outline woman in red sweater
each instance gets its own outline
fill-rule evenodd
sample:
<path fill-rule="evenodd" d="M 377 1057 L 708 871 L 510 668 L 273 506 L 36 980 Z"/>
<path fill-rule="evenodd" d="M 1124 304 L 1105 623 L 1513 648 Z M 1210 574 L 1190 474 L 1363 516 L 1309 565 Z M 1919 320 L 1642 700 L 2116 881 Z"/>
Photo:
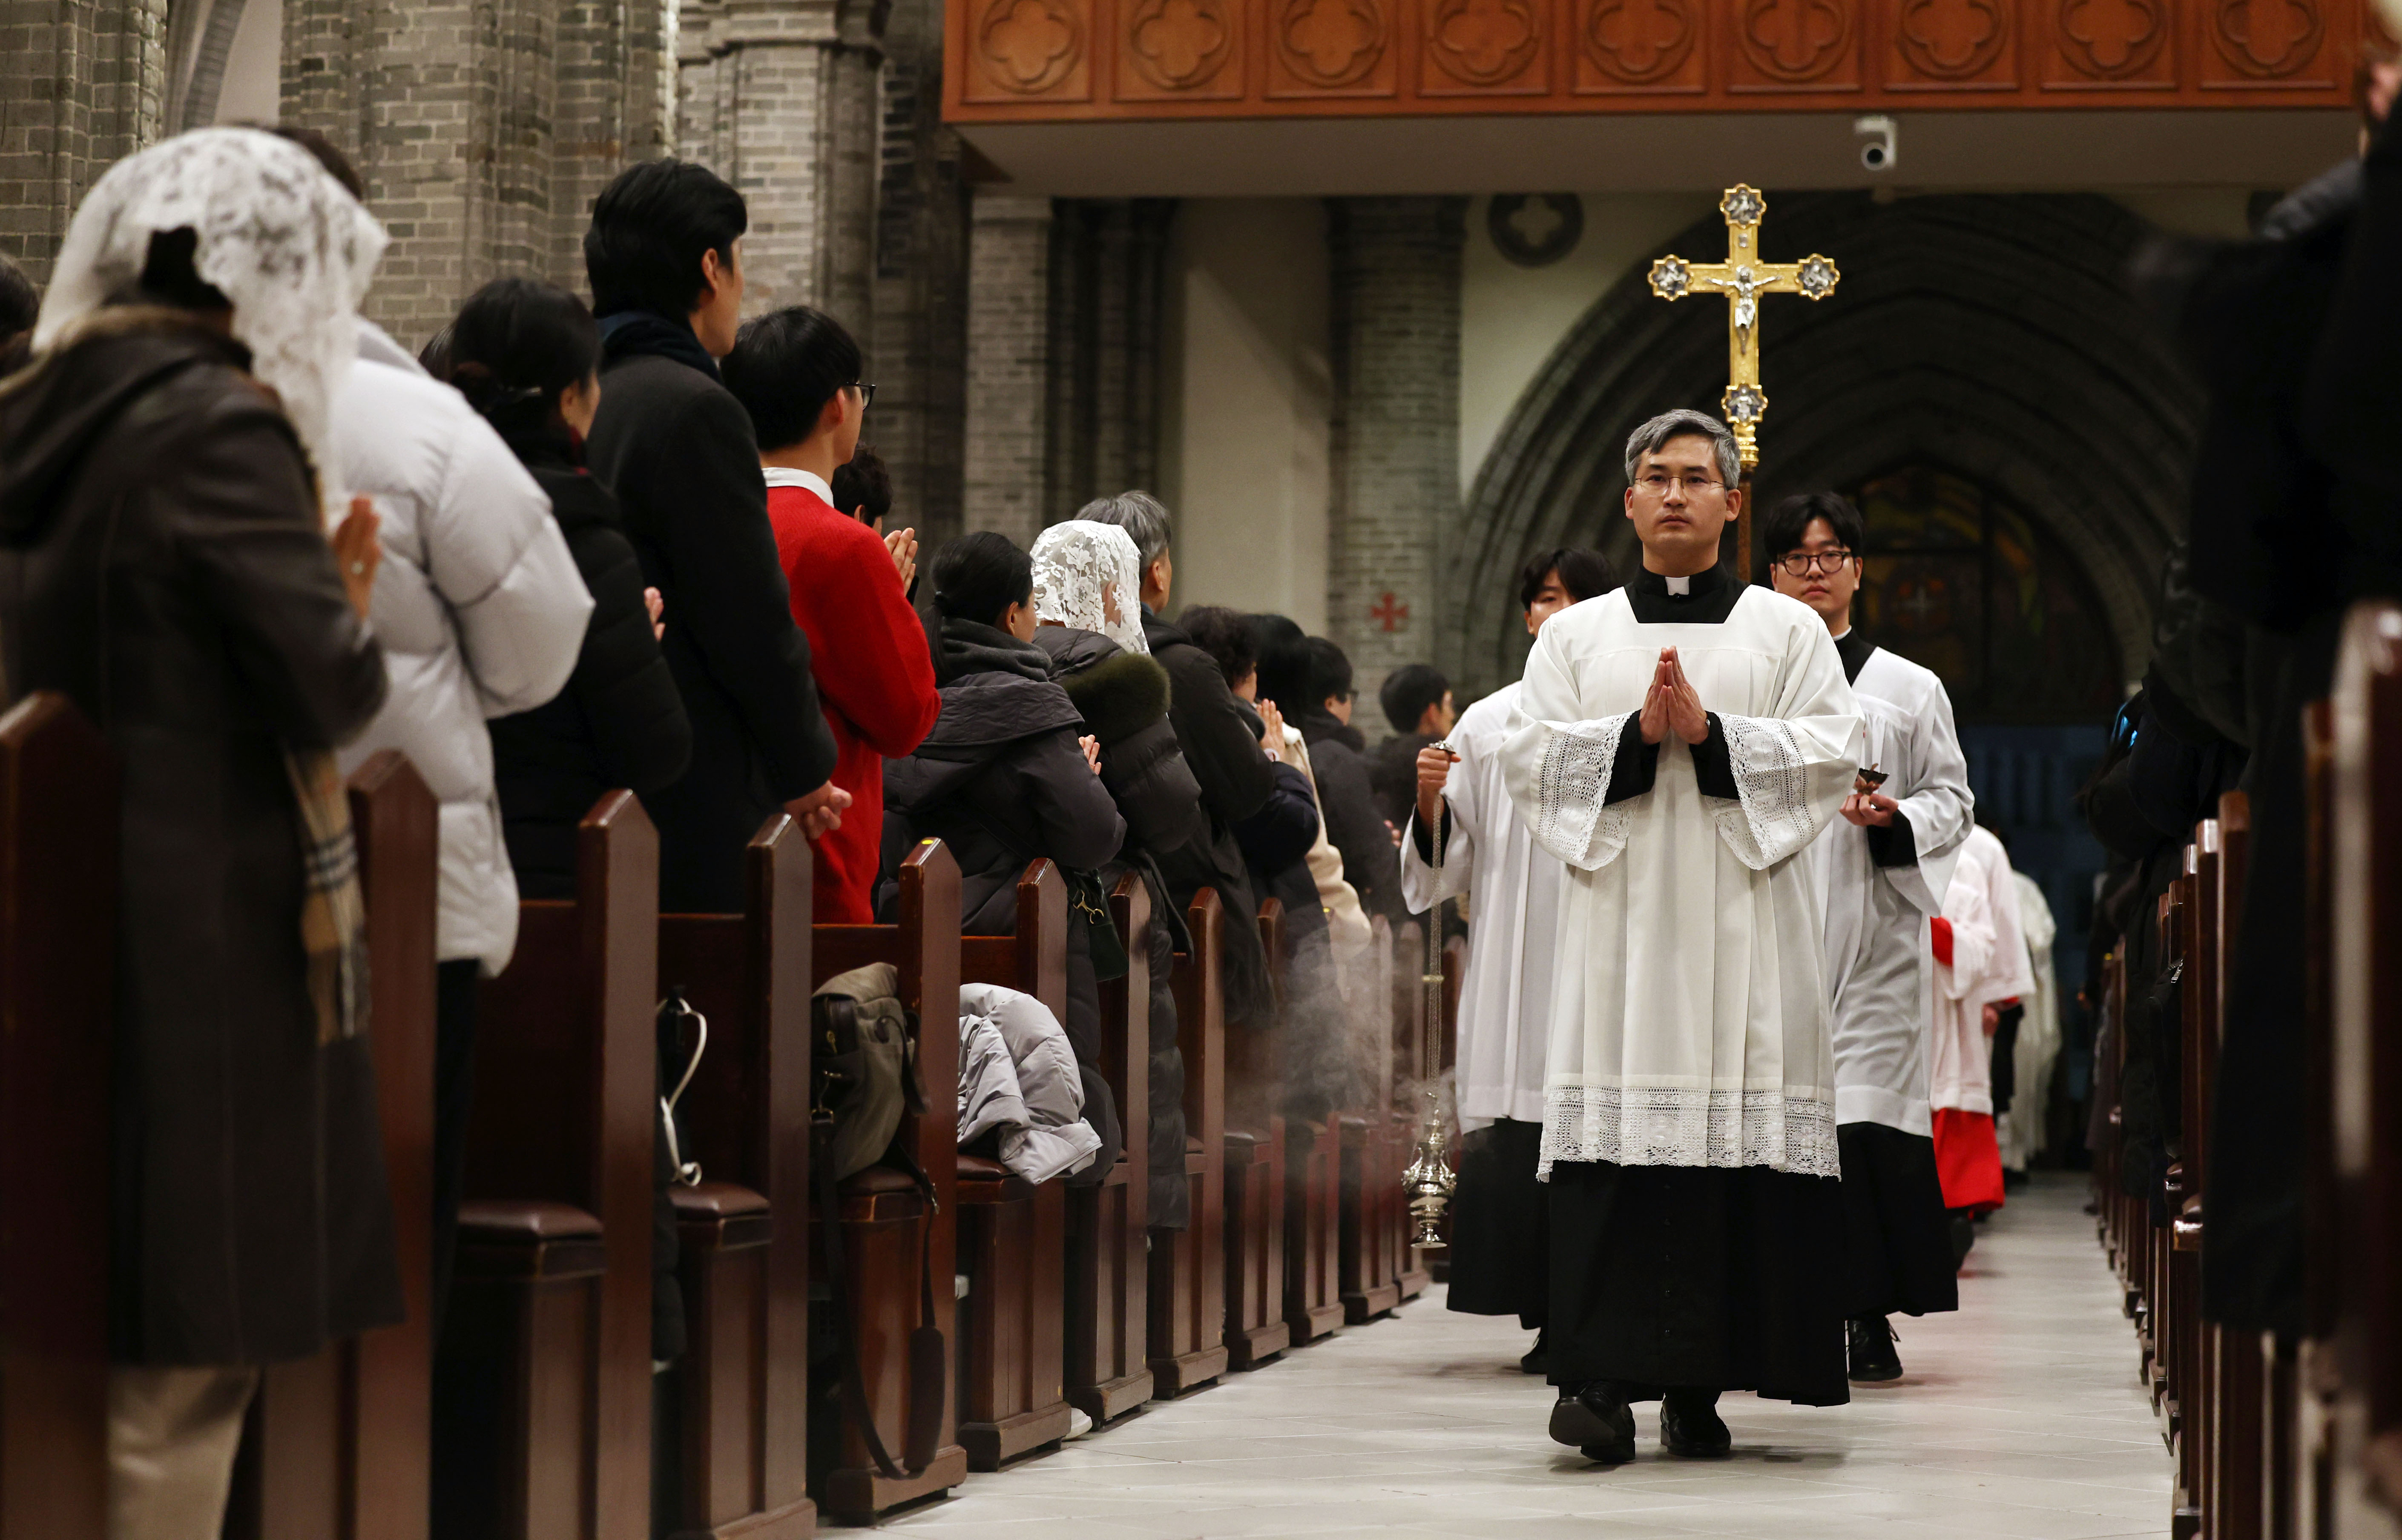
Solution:
<path fill-rule="evenodd" d="M 752 419 L 767 488 L 767 505 L 794 620 L 808 636 L 821 702 L 839 753 L 832 782 L 855 799 L 841 826 L 816 842 L 815 920 L 828 924 L 870 924 L 883 820 L 883 760 L 910 754 L 932 728 L 941 708 L 924 630 L 907 599 L 901 569 L 914 549 L 914 531 L 903 530 L 887 541 L 832 504 L 833 471 L 852 456 L 872 387 L 861 382 L 862 354 L 845 328 L 821 311 L 798 306 L 758 317 L 742 327 L 735 351 L 723 361 L 724 381 Z"/>

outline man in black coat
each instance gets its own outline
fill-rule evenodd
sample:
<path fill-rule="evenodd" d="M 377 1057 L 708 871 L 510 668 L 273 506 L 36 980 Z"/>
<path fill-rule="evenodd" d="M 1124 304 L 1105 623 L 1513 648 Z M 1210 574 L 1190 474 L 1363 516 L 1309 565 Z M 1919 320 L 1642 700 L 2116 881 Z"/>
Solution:
<path fill-rule="evenodd" d="M 673 912 L 735 913 L 743 907 L 743 850 L 759 825 L 781 805 L 799 817 L 811 838 L 836 825 L 850 797 L 830 784 L 836 750 L 819 707 L 806 638 L 794 623 L 770 524 L 753 433 L 745 410 L 720 381 L 715 361 L 733 348 L 743 292 L 738 248 L 748 219 L 741 195 L 701 166 L 655 159 L 623 172 L 597 199 L 584 251 L 603 339 L 604 391 L 587 448 L 591 470 L 614 492 L 648 584 L 663 594 L 664 651 L 690 719 L 694 750 L 684 777 L 644 803 L 660 836 L 660 906 Z"/>
<path fill-rule="evenodd" d="M 1272 764 L 1260 747 L 1258 732 L 1240 710 L 1214 659 L 1159 614 L 1167 603 L 1173 581 L 1171 517 L 1164 505 L 1145 492 L 1132 491 L 1089 502 L 1076 516 L 1126 529 L 1141 557 L 1144 642 L 1170 678 L 1170 722 L 1187 764 L 1199 785 L 1208 825 L 1204 835 L 1177 849 L 1156 853 L 1161 872 L 1179 905 L 1188 905 L 1202 886 L 1216 887 L 1225 910 L 1223 988 L 1225 1016 L 1230 1021 L 1263 1020 L 1274 1007 L 1256 922 L 1258 903 L 1234 826 L 1261 810 L 1274 787 Z"/>

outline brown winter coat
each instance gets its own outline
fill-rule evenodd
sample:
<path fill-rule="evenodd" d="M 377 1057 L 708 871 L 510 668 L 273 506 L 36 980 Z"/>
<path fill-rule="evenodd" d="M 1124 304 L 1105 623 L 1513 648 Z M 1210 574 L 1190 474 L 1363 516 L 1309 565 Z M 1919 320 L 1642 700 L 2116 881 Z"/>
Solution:
<path fill-rule="evenodd" d="M 112 1349 L 121 1362 L 164 1365 L 255 1364 L 309 1354 L 331 1339 L 399 1319 L 402 1310 L 366 1038 L 320 1043 L 303 971 L 301 835 L 283 748 L 337 746 L 368 722 L 386 693 L 381 653 L 344 598 L 298 445 L 276 402 L 248 376 L 246 351 L 168 311 L 103 310 L 77 339 L 0 389 L 0 699 L 62 691 L 102 728 L 122 759 L 123 796 L 113 1131 Z"/>

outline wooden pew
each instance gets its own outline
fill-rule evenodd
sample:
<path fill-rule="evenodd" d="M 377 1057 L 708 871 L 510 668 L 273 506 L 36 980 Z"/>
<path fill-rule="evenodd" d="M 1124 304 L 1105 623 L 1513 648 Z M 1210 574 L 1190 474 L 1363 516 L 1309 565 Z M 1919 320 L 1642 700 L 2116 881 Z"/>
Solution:
<path fill-rule="evenodd" d="M 1389 1191 L 1390 1209 L 1387 1229 L 1392 1273 L 1402 1302 L 1417 1298 L 1433 1282 L 1426 1253 L 1411 1244 L 1415 1229 L 1410 1217 L 1404 1175 L 1413 1159 L 1425 1118 L 1427 1092 L 1441 1085 L 1440 1044 L 1428 1045 L 1426 926 L 1441 924 L 1440 908 L 1425 921 L 1407 922 L 1396 938 L 1393 993 L 1395 1084 L 1391 1121 Z"/>
<path fill-rule="evenodd" d="M 2333 1510 L 2334 1423 L 2341 1377 L 2335 1336 L 2341 1313 L 2340 1214 L 2336 1179 L 2332 939 L 2334 931 L 2335 725 L 2332 699 L 2308 704 L 2301 722 L 2305 784 L 2303 1061 L 2304 1065 L 2303 1231 L 2303 1331 L 2291 1362 L 2281 1367 L 2272 1502 L 2283 1504 L 2272 1527 L 2278 1540 L 2301 1540 L 2326 1533 Z"/>
<path fill-rule="evenodd" d="M 1231 1368 L 1249 1371 L 1272 1360 L 1291 1344 L 1291 1331 L 1284 1316 L 1285 1120 L 1279 1111 L 1280 1086 L 1273 1021 L 1227 1024 L 1227 1132 L 1225 1135 L 1225 1341 Z M 1260 905 L 1257 923 L 1273 990 L 1279 1007 L 1287 1000 L 1282 901 L 1271 897 Z"/>
<path fill-rule="evenodd" d="M 1391 1231 L 1400 1202 L 1399 1163 L 1392 1160 L 1392 1006 L 1394 996 L 1394 941 L 1389 924 L 1381 914 L 1374 919 L 1373 972 L 1365 1008 L 1374 1019 L 1366 1038 L 1373 1056 L 1361 1068 L 1364 1090 L 1361 1107 L 1337 1119 L 1340 1157 L 1339 1222 L 1340 1239 L 1340 1296 L 1347 1323 L 1360 1324 L 1385 1313 L 1401 1302 Z"/>
<path fill-rule="evenodd" d="M 2227 1331 L 2214 1324 L 2208 1327 L 2206 1373 L 2211 1411 L 2209 1480 L 2204 1505 L 2214 1540 L 2262 1540 L 2266 1534 L 2270 1364 L 2259 1334 Z M 2213 831 L 2216 840 L 2215 933 L 2206 983 L 2209 993 L 2210 1072 L 2215 1086 L 2218 1048 L 2226 1028 L 2226 1007 L 2243 917 L 2243 899 L 2250 850 L 2249 799 L 2241 791 L 2225 793 Z M 2204 1093 L 2203 1114 L 2208 1118 L 2216 1092 Z"/>
<path fill-rule="evenodd" d="M 2402 952 L 2393 942 L 2402 931 L 2402 606 L 2379 601 L 2355 604 L 2343 625 L 2333 693 L 2334 757 L 2331 770 L 2329 983 L 2330 1054 L 2326 1113 L 2331 1132 L 2331 1186 L 2318 1205 L 2329 1237 L 2333 1320 L 2320 1354 L 2328 1406 L 2315 1533 L 2344 1536 L 2392 1533 L 2394 1509 L 2402 1506 Z"/>
<path fill-rule="evenodd" d="M 811 936 L 812 861 L 808 841 L 792 817 L 779 811 L 755 833 L 746 852 L 746 912 L 739 914 L 665 914 L 658 923 L 658 973 L 663 990 L 677 990 L 708 1022 L 707 1047 L 678 1105 L 682 1159 L 701 1166 L 700 1183 L 673 1187 L 688 1348 L 666 1383 L 670 1457 L 655 1498 L 659 1530 L 681 1540 L 805 1540 L 814 1530 L 815 1509 L 807 1493 Z"/>
<path fill-rule="evenodd" d="M 365 906 L 370 1006 L 367 1034 L 375 1068 L 378 1116 L 394 1215 L 396 1251 L 407 1319 L 340 1343 L 306 1360 L 269 1367 L 249 1412 L 224 1531 L 229 1540 L 424 1540 L 428 1533 L 432 1389 L 431 1241 L 438 812 L 435 800 L 404 755 L 385 749 L 350 777 L 348 788 Z"/>
<path fill-rule="evenodd" d="M 1346 1313 L 1340 1295 L 1342 1255 L 1339 1197 L 1341 1168 L 1337 1118 L 1323 1121 L 1296 1118 L 1286 1119 L 1285 1267 L 1284 1313 L 1292 1343 L 1297 1345 L 1341 1329 Z"/>
<path fill-rule="evenodd" d="M 521 903 L 518 942 L 509 969 L 482 986 L 457 1275 L 439 1354 L 443 1425 L 462 1436 L 436 1452 L 434 1533 L 444 1540 L 568 1536 L 585 1540 L 639 1540 L 649 1533 L 652 1448 L 651 1272 L 656 1125 L 656 836 L 635 797 L 623 790 L 603 795 L 579 827 L 577 899 Z"/>
<path fill-rule="evenodd" d="M 0 716 L 0 1302 L 7 1328 L 0 1334 L 0 1533 L 9 1536 L 100 1536 L 106 1533 L 107 1304 L 112 1105 L 109 1081 L 121 807 L 117 755 L 103 736 L 62 694 L 38 692 Z"/>
<path fill-rule="evenodd" d="M 1148 1261 L 1149 928 L 1153 924 L 1149 892 L 1139 875 L 1122 877 L 1111 899 L 1113 921 L 1128 950 L 1129 973 L 1101 985 L 1105 1079 L 1146 1136 L 1139 1142 L 1129 1133 L 1126 1153 L 1100 1185 L 1069 1190 L 1069 1252 L 1065 1379 L 1067 1400 L 1102 1426 L 1150 1400 L 1154 1382 L 1148 1362 Z"/>
<path fill-rule="evenodd" d="M 1204 887 L 1187 913 L 1194 951 L 1177 957 L 1175 985 L 1185 1086 L 1183 1102 L 1188 1130 L 1187 1179 L 1192 1193 L 1189 1229 L 1153 1231 L 1149 1287 L 1149 1361 L 1158 1396 L 1171 1398 L 1220 1378 L 1226 1369 L 1223 1177 L 1225 1061 L 1222 972 L 1222 904 L 1215 889 Z"/>
<path fill-rule="evenodd" d="M 930 1215 L 913 1177 L 886 1166 L 873 1166 L 844 1180 L 840 1195 L 847 1289 L 859 1313 L 857 1348 L 871 1413 L 887 1451 L 903 1462 L 913 1414 L 909 1370 L 909 1335 L 921 1325 L 920 1249 L 934 1281 L 932 1324 L 948 1345 L 956 1339 L 957 1171 L 956 1157 L 960 890 L 957 865 L 939 841 L 926 840 L 904 860 L 900 873 L 897 925 L 817 926 L 813 932 L 813 988 L 849 969 L 881 961 L 897 967 L 903 1001 L 920 1022 L 916 1062 L 927 1093 L 925 1113 L 905 1115 L 899 1135 L 934 1187 L 935 1207 Z M 914 1477 L 890 1478 L 875 1465 L 861 1432 L 847 1416 L 812 1418 L 812 1482 L 821 1509 L 847 1522 L 866 1522 L 890 1508 L 946 1491 L 967 1476 L 967 1451 L 957 1442 L 957 1397 L 946 1385 L 930 1460 Z M 826 1248 L 813 1219 L 812 1271 L 816 1276 Z"/>
<path fill-rule="evenodd" d="M 961 1271 L 970 1281 L 959 1347 L 960 1438 L 973 1471 L 994 1471 L 1011 1459 L 1056 1443 L 1070 1431 L 1070 1407 L 1064 1395 L 1067 1189 L 1062 1179 L 1033 1185 L 993 1160 L 963 1154 L 959 1156 L 959 1246 Z M 1016 934 L 1006 937 L 961 937 L 960 980 L 1006 986 L 1039 998 L 1063 1024 L 1068 1015 L 1067 954 L 1068 896 L 1062 876 L 1047 858 L 1029 864 L 1017 885 Z M 1122 1108 L 1127 1150 L 1139 1153 L 1145 1125 L 1142 1108 Z"/>
<path fill-rule="evenodd" d="M 2185 969 L 2180 994 L 2179 1095 L 2182 1125 L 2177 1163 L 2179 1197 L 2173 1203 L 2171 1331 L 2174 1341 L 2173 1383 L 2177 1412 L 2178 1496 L 2172 1533 L 2189 1524 L 2197 1534 L 2207 1528 L 2213 1472 L 2214 1387 L 2209 1370 L 2213 1337 L 2200 1311 L 2200 1258 L 2204 1225 L 2210 1101 L 2216 1059 L 2218 831 L 2215 820 L 2203 820 L 2184 853 L 2185 872 L 2172 890 L 2177 928 L 2174 950 Z"/>

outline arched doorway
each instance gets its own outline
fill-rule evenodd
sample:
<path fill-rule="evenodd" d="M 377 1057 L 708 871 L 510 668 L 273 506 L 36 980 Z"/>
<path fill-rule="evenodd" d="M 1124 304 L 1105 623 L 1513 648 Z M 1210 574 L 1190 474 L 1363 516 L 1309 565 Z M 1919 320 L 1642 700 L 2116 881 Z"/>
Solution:
<path fill-rule="evenodd" d="M 2121 680 L 2147 658 L 2151 591 L 2171 530 L 2181 523 L 2186 473 L 2201 416 L 2201 395 L 2158 330 L 2123 290 L 2119 275 L 2147 226 L 2103 197 L 2050 195 L 1926 197 L 1878 204 L 1863 194 L 1772 195 L 1763 242 L 1773 259 L 1820 250 L 1841 265 L 1842 287 L 1824 304 L 1772 299 L 1766 316 L 1765 386 L 1770 397 L 1757 497 L 1827 487 L 1858 488 L 1898 473 L 1952 478 L 2014 522 L 2057 604 L 2100 620 Z M 1589 310 L 1525 393 L 1479 473 L 1450 554 L 1461 585 L 1438 638 L 1439 662 L 1472 694 L 1516 677 L 1526 645 L 1510 588 L 1526 552 L 1563 543 L 1599 543 L 1625 567 L 1636 557 L 1622 511 L 1623 439 L 1638 421 L 1674 405 L 1716 408 L 1725 372 L 1725 307 L 1715 300 L 1669 305 L 1651 296 L 1640 265 Z M 1667 249 L 1706 257 L 1725 240 L 1715 216 L 1676 236 Z M 2036 714 L 1995 698 L 2003 715 L 2024 722 Z"/>

